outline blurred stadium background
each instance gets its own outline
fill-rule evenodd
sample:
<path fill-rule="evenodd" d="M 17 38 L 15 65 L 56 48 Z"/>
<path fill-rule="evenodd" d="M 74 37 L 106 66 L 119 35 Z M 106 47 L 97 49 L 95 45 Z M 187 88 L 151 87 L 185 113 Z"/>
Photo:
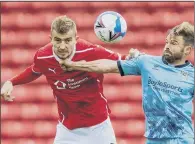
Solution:
<path fill-rule="evenodd" d="M 194 24 L 194 2 L 2 2 L 1 5 L 1 80 L 2 83 L 19 73 L 32 63 L 34 54 L 36 50 L 50 41 L 49 37 L 50 33 L 50 24 L 55 17 L 61 15 L 66 15 L 75 20 L 78 27 L 78 35 L 82 38 L 94 43 L 100 44 L 114 51 L 126 54 L 131 47 L 136 48 L 143 52 L 151 54 L 160 55 L 164 46 L 166 34 L 167 30 L 184 21 L 188 21 Z M 13 94 L 16 98 L 13 103 L 2 102 L 1 107 L 1 144 L 52 144 L 56 129 L 57 119 L 57 107 L 50 88 L 47 83 L 43 75 L 41 78 L 27 85 L 18 86 L 14 89 Z M 104 93 L 108 100 L 112 111 L 111 118 L 117 138 L 118 144 L 143 144 L 145 140 L 143 136 L 144 132 L 144 116 L 141 104 L 141 83 L 140 78 L 135 76 L 129 77 L 121 77 L 115 74 L 105 75 L 104 88 Z M 126 20 L 128 25 L 128 31 L 125 37 L 120 43 L 114 44 L 106 44 L 98 40 L 95 35 L 93 29 L 93 25 L 96 18 L 99 14 L 108 10 L 119 12 Z M 193 53 L 189 58 L 192 63 L 194 63 L 194 58 Z"/>

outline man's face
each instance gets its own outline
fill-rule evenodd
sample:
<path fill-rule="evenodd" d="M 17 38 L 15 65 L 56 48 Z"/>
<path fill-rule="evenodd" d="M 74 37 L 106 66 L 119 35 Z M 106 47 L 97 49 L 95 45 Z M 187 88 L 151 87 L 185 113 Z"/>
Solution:
<path fill-rule="evenodd" d="M 75 45 L 76 43 L 76 34 L 75 30 L 72 29 L 70 30 L 65 34 L 63 34 L 57 33 L 54 29 L 52 32 L 52 39 L 51 41 L 53 45 L 54 51 L 55 54 L 61 59 L 65 59 L 69 57 L 72 53 Z"/>
<path fill-rule="evenodd" d="M 171 34 L 169 34 L 166 39 L 166 42 L 163 53 L 163 56 L 168 63 L 174 63 L 176 61 L 181 60 L 184 56 L 184 52 L 185 48 L 184 41 L 182 36 L 178 36 Z"/>

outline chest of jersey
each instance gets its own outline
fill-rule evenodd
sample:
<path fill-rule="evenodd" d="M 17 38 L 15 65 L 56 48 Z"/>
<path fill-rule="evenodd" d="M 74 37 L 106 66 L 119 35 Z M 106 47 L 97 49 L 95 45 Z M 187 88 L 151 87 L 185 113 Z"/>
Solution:
<path fill-rule="evenodd" d="M 41 61 L 40 62 L 41 67 L 40 67 L 43 74 L 45 75 L 48 82 L 51 86 L 53 89 L 60 90 L 66 90 L 70 91 L 73 90 L 77 90 L 89 88 L 97 85 L 97 79 L 102 77 L 104 76 L 99 74 L 86 72 L 78 71 L 74 71 L 68 72 L 63 70 L 60 65 L 58 61 L 53 58 L 51 59 L 45 59 Z M 79 60 L 77 57 L 73 59 L 73 61 L 77 61 Z M 88 57 L 82 57 L 82 59 L 87 60 L 88 60 Z M 90 90 L 91 89 L 87 90 L 90 91 Z"/>
<path fill-rule="evenodd" d="M 165 101 L 174 101 L 174 102 L 178 101 L 182 102 L 187 101 L 192 98 L 194 90 L 194 85 L 193 78 L 188 72 L 184 70 L 179 68 L 171 67 L 164 65 L 160 64 L 157 62 L 155 63 L 151 63 L 149 67 L 147 67 L 143 72 L 144 78 L 143 76 L 144 81 L 144 85 L 150 93 L 160 93 L 160 94 Z"/>

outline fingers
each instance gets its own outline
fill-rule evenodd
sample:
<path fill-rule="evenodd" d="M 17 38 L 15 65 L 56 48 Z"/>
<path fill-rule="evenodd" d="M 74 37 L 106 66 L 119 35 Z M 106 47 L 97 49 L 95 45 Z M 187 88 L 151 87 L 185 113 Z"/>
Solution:
<path fill-rule="evenodd" d="M 67 67 L 63 64 L 60 65 L 63 70 L 66 71 L 67 71 Z"/>
<path fill-rule="evenodd" d="M 1 98 L 2 98 L 6 101 L 13 101 L 13 99 L 16 98 L 10 95 L 12 93 L 8 94 L 10 93 L 4 93 L 6 94 L 1 94 Z"/>
<path fill-rule="evenodd" d="M 8 95 L 7 95 L 3 97 L 5 101 L 9 101 L 12 102 L 15 97 Z"/>
<path fill-rule="evenodd" d="M 11 82 L 9 81 L 7 81 L 7 83 L 6 81 L 1 89 L 1 98 L 2 98 L 6 101 L 13 101 L 14 98 L 16 98 L 11 96 L 11 95 L 13 88 L 13 86 Z"/>
<path fill-rule="evenodd" d="M 131 48 L 129 51 L 129 56 L 128 54 L 129 58 L 134 58 L 140 55 L 140 53 L 137 49 Z"/>

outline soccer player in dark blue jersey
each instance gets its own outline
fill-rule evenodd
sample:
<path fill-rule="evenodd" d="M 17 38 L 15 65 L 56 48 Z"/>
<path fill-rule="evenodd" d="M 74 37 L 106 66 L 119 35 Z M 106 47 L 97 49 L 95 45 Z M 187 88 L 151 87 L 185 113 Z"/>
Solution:
<path fill-rule="evenodd" d="M 191 117 L 192 113 L 192 102 L 194 94 L 194 68 L 192 64 L 187 60 L 187 57 L 190 53 L 194 47 L 194 26 L 187 22 L 183 22 L 182 24 L 176 26 L 170 30 L 166 38 L 166 42 L 162 56 L 153 56 L 145 54 L 130 60 L 121 60 L 117 61 L 107 60 L 99 60 L 88 62 L 64 62 L 65 67 L 72 70 L 80 70 L 92 72 L 105 73 L 119 73 L 123 76 L 128 75 L 140 75 L 142 78 L 143 102 L 143 107 L 146 119 L 146 129 L 145 136 L 147 139 L 146 144 L 194 144 L 194 131 L 192 125 L 192 121 Z"/>

